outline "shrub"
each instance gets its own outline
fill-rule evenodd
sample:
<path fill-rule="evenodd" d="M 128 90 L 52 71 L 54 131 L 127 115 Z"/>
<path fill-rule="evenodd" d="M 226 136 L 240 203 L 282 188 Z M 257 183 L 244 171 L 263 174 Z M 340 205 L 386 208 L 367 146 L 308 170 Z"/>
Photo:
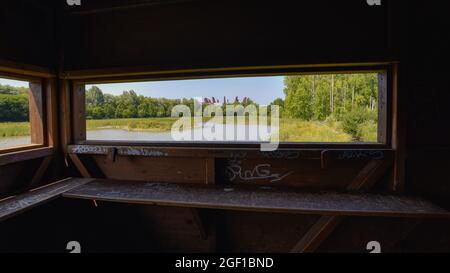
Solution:
<path fill-rule="evenodd" d="M 364 109 L 362 108 L 358 108 L 344 114 L 342 118 L 342 129 L 347 133 L 351 135 L 355 140 L 360 141 L 362 137 L 362 125 L 368 121 L 370 120 L 370 113 Z"/>

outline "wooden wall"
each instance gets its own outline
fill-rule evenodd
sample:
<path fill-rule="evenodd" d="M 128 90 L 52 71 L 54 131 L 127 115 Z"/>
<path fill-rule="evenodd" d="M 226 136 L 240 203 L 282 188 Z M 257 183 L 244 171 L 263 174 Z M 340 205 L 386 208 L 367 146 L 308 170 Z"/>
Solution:
<path fill-rule="evenodd" d="M 385 5 L 378 7 L 369 7 L 365 1 L 357 0 L 338 1 L 328 0 L 303 1 L 254 1 L 219 0 L 215 1 L 192 0 L 188 1 L 130 1 L 144 4 L 134 7 L 127 1 L 116 1 L 112 4 L 97 0 L 84 3 L 81 8 L 66 8 L 65 53 L 65 69 L 70 70 L 139 66 L 154 66 L 155 69 L 181 67 L 213 67 L 234 66 L 355 62 L 390 60 L 395 57 L 388 9 L 391 1 L 386 1 Z M 123 8 L 105 9 L 115 4 Z M 145 4 L 149 2 L 158 3 L 153 5 Z"/>
<path fill-rule="evenodd" d="M 449 21 L 443 1 L 384 1 L 381 7 L 369 7 L 364 0 L 333 1 L 329 0 L 305 1 L 299 6 L 290 1 L 204 1 L 200 0 L 158 1 L 154 5 L 145 0 L 84 1 L 80 8 L 61 7 L 62 17 L 57 42 L 53 37 L 53 9 L 34 0 L 35 5 L 25 5 L 25 0 L 8 1 L 8 8 L 0 10 L 2 33 L 0 47 L 0 59 L 33 64 L 48 67 L 57 67 L 58 53 L 62 53 L 60 60 L 65 71 L 146 66 L 156 70 L 191 67 L 200 68 L 235 66 L 399 61 L 399 80 L 400 114 L 406 116 L 404 140 L 406 155 L 406 190 L 410 193 L 427 196 L 449 209 L 450 205 L 449 149 L 450 129 L 448 105 L 450 94 L 447 71 L 440 66 L 448 63 L 450 41 L 445 24 Z M 94 214 L 99 226 L 116 225 L 117 230 L 127 227 L 123 223 L 117 224 L 119 218 L 130 222 L 135 215 L 141 221 L 154 223 L 153 234 L 163 238 L 180 238 L 178 243 L 171 241 L 158 249 L 202 251 L 207 250 L 284 252 L 291 248 L 301 236 L 317 219 L 313 216 L 298 218 L 294 216 L 251 213 L 213 213 L 222 229 L 217 237 L 219 248 L 212 247 L 213 241 L 198 239 L 190 212 L 182 209 L 118 207 L 108 208 Z M 449 250 L 450 239 L 446 232 L 450 223 L 439 221 L 429 221 L 417 225 L 409 219 L 396 220 L 347 218 L 322 246 L 319 251 L 365 251 L 363 243 L 371 239 L 393 243 L 387 247 L 392 251 Z M 105 156 L 81 157 L 86 163 L 95 163 L 104 176 L 112 178 L 136 178 L 142 180 L 152 180 L 163 175 L 154 163 L 155 159 L 119 157 L 113 165 Z M 12 185 L 22 170 L 13 165 L 1 168 L 2 185 Z M 341 179 L 354 177 L 363 166 L 353 165 Z M 338 175 L 339 170 L 329 173 L 323 172 L 322 183 Z M 125 175 L 116 171 L 132 166 L 135 171 L 133 175 Z M 180 173 L 182 177 L 200 177 L 204 169 L 195 169 L 197 173 L 190 174 Z M 133 237 L 121 234 L 122 246 L 127 246 Z M 314 168 L 321 170 L 319 159 L 308 162 Z M 204 159 L 189 163 L 203 165 Z M 339 190 L 347 185 L 341 180 Z M 299 173 L 306 167 L 299 167 L 295 170 Z M 93 249 L 102 250 L 100 246 L 94 244 Z M 138 236 L 149 233 L 143 229 Z M 54 214 L 62 213 L 56 207 Z M 23 33 L 15 40 L 17 32 Z M 72 169 L 73 176 L 79 174 Z M 385 178 L 381 184 L 388 184 Z"/>
<path fill-rule="evenodd" d="M 410 191 L 425 194 L 449 206 L 450 202 L 450 174 L 447 169 L 450 165 L 450 159 L 448 155 L 450 144 L 450 112 L 448 108 L 450 97 L 450 88 L 448 81 L 446 65 L 450 59 L 450 38 L 446 33 L 450 22 L 442 2 L 436 1 L 429 3 L 415 1 L 408 5 L 409 12 L 408 39 L 403 50 L 407 55 L 406 64 L 406 77 L 403 82 L 404 95 L 407 99 L 408 127 L 407 138 L 407 180 Z"/>
<path fill-rule="evenodd" d="M 56 1 L 22 0 L 6 0 L 1 2 L 0 15 L 0 73 L 13 73 L 17 76 L 24 75 L 38 77 L 47 77 L 48 79 L 43 87 L 50 86 L 47 90 L 42 90 L 43 102 L 39 109 L 46 108 L 45 113 L 51 113 L 55 108 L 55 103 L 46 102 L 48 98 L 57 96 L 54 83 L 51 79 L 56 68 L 58 57 L 56 34 Z M 25 189 L 42 166 L 48 166 L 48 161 L 37 158 L 11 164 L 0 164 L 0 198 Z M 57 127 L 47 125 L 49 132 L 49 144 Z M 54 179 L 50 174 L 47 179 Z M 41 176 L 45 174 L 37 174 Z"/>
<path fill-rule="evenodd" d="M 56 50 L 55 27 L 55 7 L 53 4 L 57 1 L 21 0 L 6 0 L 1 2 L 0 17 L 0 28 L 1 32 L 0 41 L 0 60 L 43 67 L 53 69 L 57 60 Z"/>

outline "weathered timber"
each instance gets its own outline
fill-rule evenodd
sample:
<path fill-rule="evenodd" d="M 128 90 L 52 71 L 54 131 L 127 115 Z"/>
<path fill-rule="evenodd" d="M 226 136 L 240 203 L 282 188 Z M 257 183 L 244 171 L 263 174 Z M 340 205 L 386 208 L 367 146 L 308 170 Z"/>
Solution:
<path fill-rule="evenodd" d="M 272 189 L 249 187 L 236 187 L 230 188 L 214 186 L 185 185 L 124 181 L 102 180 L 98 179 L 81 187 L 64 193 L 63 196 L 69 198 L 116 202 L 165 206 L 186 207 L 231 210 L 240 210 L 285 213 L 312 214 L 336 216 L 399 217 L 450 217 L 449 212 L 421 198 L 384 195 L 373 195 L 365 194 L 359 195 L 336 193 L 309 193 L 297 191 L 290 189 Z"/>
<path fill-rule="evenodd" d="M 0 200 L 0 222 L 5 220 L 16 215 L 24 212 L 36 207 L 40 205 L 48 202 L 58 197 L 65 192 L 76 188 L 92 181 L 92 179 L 86 179 L 70 178 L 49 185 L 32 190 L 26 193 Z"/>

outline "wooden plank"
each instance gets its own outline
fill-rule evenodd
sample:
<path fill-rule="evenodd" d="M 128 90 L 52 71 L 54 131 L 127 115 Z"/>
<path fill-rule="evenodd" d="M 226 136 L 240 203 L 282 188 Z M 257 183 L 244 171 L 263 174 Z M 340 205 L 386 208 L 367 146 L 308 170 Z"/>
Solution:
<path fill-rule="evenodd" d="M 65 180 L 54 183 L 28 192 L 23 194 L 12 197 L 6 199 L 0 200 L 0 222 L 27 211 L 31 209 L 55 199 L 59 197 L 62 193 L 76 188 L 92 181 L 91 179 L 82 179 L 70 178 Z"/>
<path fill-rule="evenodd" d="M 421 198 L 383 195 L 327 193 L 309 193 L 288 189 L 282 190 L 251 187 L 235 187 L 231 189 L 229 187 L 198 185 L 186 185 L 107 180 L 99 179 L 82 187 L 65 193 L 64 197 L 72 198 L 127 203 L 146 204 L 165 206 L 186 207 L 231 210 L 241 210 L 270 212 L 343 216 L 394 217 L 450 217 L 450 213 Z"/>
<path fill-rule="evenodd" d="M 29 94 L 29 114 L 30 122 L 31 144 L 45 144 L 44 135 L 44 116 L 43 97 L 43 93 L 42 82 L 30 82 L 29 87 L 30 85 Z"/>
<path fill-rule="evenodd" d="M 90 173 L 84 165 L 78 156 L 74 154 L 69 154 L 70 157 L 73 163 L 77 169 L 80 173 L 82 177 L 86 178 L 90 178 L 92 177 Z"/>
<path fill-rule="evenodd" d="M 389 158 L 393 157 L 393 150 L 389 149 L 373 149 L 369 150 L 353 149 L 326 149 L 328 150 L 309 148 L 310 149 L 287 148 L 280 149 L 274 152 L 262 152 L 257 148 L 249 148 L 247 147 L 238 149 L 234 148 L 189 147 L 170 147 L 148 146 L 136 146 L 134 143 L 126 145 L 95 145 L 91 144 L 83 145 L 68 145 L 68 152 L 80 155 L 108 155 L 111 148 L 115 148 L 118 156 L 156 157 L 205 157 L 226 158 L 246 158 L 284 160 L 300 160 L 315 159 L 319 160 L 323 157 L 330 162 L 337 160 L 345 160 L 376 159 Z"/>
<path fill-rule="evenodd" d="M 108 179 L 141 181 L 148 182 L 150 181 L 166 183 L 185 183 L 206 184 L 206 164 L 204 158 L 188 158 L 184 157 L 176 158 L 167 158 L 163 157 L 159 158 L 129 157 L 117 157 L 113 165 L 108 158 L 104 156 L 93 156 L 86 159 L 92 158 L 98 168 Z M 92 175 L 97 174 L 94 164 L 88 165 L 89 161 L 84 161 L 85 165 L 90 171 Z"/>
<path fill-rule="evenodd" d="M 125 77 L 129 81 L 130 79 L 153 80 L 156 78 L 167 78 L 176 76 L 180 77 L 182 76 L 191 78 L 198 74 L 204 79 L 209 74 L 213 74 L 216 78 L 218 74 L 230 76 L 237 75 L 257 75 L 261 76 L 266 71 L 270 71 L 270 75 L 278 74 L 282 73 L 285 74 L 291 71 L 297 74 L 306 73 L 311 74 L 311 72 L 327 72 L 352 71 L 354 72 L 372 70 L 370 71 L 381 70 L 385 70 L 388 65 L 392 64 L 392 62 L 379 62 L 375 63 L 342 63 L 316 64 L 264 66 L 249 66 L 213 68 L 169 67 L 166 69 L 159 67 L 151 66 L 129 67 L 102 69 L 90 69 L 66 71 L 60 75 L 62 79 L 79 80 L 86 80 L 90 82 L 101 82 L 102 79 L 108 82 L 115 81 L 125 81 Z"/>
<path fill-rule="evenodd" d="M 53 155 L 54 151 L 53 148 L 47 147 L 43 148 L 41 148 L 30 150 L 15 152 L 3 154 L 0 154 L 0 166 L 17 163 L 19 162 L 31 160 L 41 158 L 47 157 Z"/>
<path fill-rule="evenodd" d="M 30 144 L 28 145 L 24 145 L 13 147 L 8 148 L 4 148 L 0 149 L 0 154 L 6 154 L 11 153 L 24 151 L 37 149 L 42 148 L 46 147 L 45 146 L 40 144 Z"/>
<path fill-rule="evenodd" d="M 41 67 L 33 65 L 18 63 L 4 60 L 0 60 L 0 73 L 10 73 L 20 75 L 27 77 L 48 78 L 54 78 L 55 74 L 51 70 Z"/>
<path fill-rule="evenodd" d="M 368 161 L 373 160 L 392 160 L 394 156 L 394 152 L 392 150 L 372 149 L 366 150 L 368 149 L 351 149 L 331 150 L 332 149 L 322 152 L 322 168 L 328 168 L 333 166 L 333 164 L 346 161 L 348 162 L 352 162 L 364 160 Z"/>

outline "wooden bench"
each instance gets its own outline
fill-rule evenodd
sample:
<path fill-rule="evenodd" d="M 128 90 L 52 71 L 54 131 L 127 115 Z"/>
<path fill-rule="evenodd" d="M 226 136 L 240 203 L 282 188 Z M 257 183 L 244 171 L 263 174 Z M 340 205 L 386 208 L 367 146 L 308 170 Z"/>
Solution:
<path fill-rule="evenodd" d="M 449 212 L 421 198 L 384 195 L 361 194 L 325 193 L 310 193 L 286 189 L 234 186 L 218 186 L 171 184 L 105 180 L 98 179 L 91 182 L 64 192 L 61 195 L 67 198 L 84 199 L 100 201 L 181 207 L 229 210 L 242 210 L 247 211 L 310 214 L 338 216 L 389 217 L 423 218 L 436 217 L 450 217 Z"/>
<path fill-rule="evenodd" d="M 0 222 L 60 197 L 100 201 L 164 206 L 227 210 L 308 214 L 335 216 L 387 217 L 406 218 L 433 218 L 450 217 L 449 212 L 421 198 L 385 195 L 330 193 L 310 193 L 289 189 L 279 189 L 264 187 L 227 186 L 187 185 L 94 179 L 69 178 L 28 192 L 20 195 L 11 197 L 0 201 Z"/>
<path fill-rule="evenodd" d="M 61 196 L 61 194 L 65 192 L 90 182 L 94 180 L 90 179 L 86 179 L 71 178 L 48 185 L 32 190 L 26 193 L 0 200 L 0 222 L 19 214 L 27 211 L 38 206 L 49 202 Z"/>

